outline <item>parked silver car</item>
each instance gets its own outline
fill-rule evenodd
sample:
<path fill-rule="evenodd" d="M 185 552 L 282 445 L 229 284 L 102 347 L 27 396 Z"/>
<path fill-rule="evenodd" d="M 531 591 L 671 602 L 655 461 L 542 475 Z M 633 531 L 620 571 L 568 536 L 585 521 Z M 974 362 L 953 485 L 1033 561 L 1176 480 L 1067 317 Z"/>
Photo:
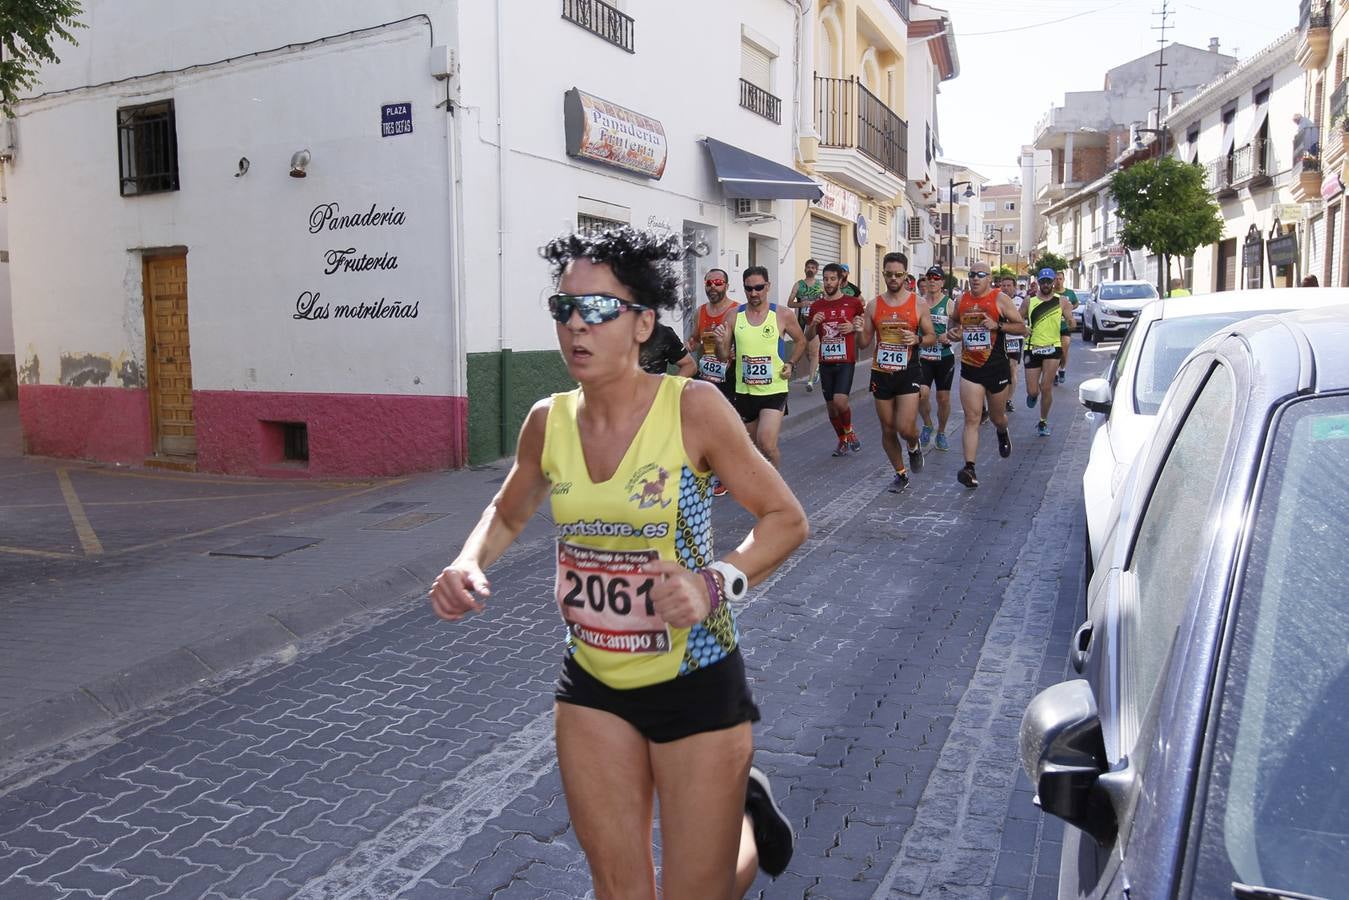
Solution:
<path fill-rule="evenodd" d="M 1182 366 L 1163 402 L 1155 432 L 1133 464 L 1103 556 L 1089 588 L 1089 614 L 1070 646 L 1071 664 L 1084 677 L 1054 685 L 1031 701 L 1021 725 L 1021 758 L 1044 810 L 1067 821 L 1060 868 L 1059 897 L 1341 897 L 1349 884 L 1349 722 L 1343 708 L 1349 692 L 1349 476 L 1349 305 L 1247 319 L 1202 342 Z"/>
<path fill-rule="evenodd" d="M 1095 343 L 1106 337 L 1122 336 L 1143 306 L 1159 296 L 1155 286 L 1145 281 L 1116 281 L 1099 284 L 1085 304 L 1082 320 L 1082 336 L 1084 341 Z"/>

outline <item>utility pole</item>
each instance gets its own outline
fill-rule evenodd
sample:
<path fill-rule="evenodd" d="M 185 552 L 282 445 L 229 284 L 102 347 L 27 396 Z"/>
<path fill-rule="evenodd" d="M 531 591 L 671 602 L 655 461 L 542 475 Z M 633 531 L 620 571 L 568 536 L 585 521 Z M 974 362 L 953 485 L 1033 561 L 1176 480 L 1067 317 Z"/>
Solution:
<path fill-rule="evenodd" d="M 1162 9 L 1154 14 L 1160 16 L 1161 22 L 1160 26 L 1153 26 L 1153 30 L 1159 31 L 1159 59 L 1156 65 L 1158 72 L 1156 111 L 1156 125 L 1159 143 L 1157 158 L 1159 162 L 1165 157 L 1167 131 L 1162 118 L 1163 97 L 1166 90 L 1163 80 L 1165 67 L 1166 33 L 1168 26 L 1168 19 L 1170 15 L 1169 0 L 1163 0 Z M 1169 275 L 1169 259 L 1166 254 L 1158 254 L 1158 293 L 1160 297 L 1167 297 L 1167 275 Z"/>

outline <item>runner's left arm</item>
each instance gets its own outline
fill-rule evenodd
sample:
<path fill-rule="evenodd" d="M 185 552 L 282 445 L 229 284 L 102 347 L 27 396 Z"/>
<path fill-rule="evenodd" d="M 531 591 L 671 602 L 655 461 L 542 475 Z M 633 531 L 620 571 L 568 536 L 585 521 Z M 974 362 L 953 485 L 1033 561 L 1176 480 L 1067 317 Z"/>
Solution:
<path fill-rule="evenodd" d="M 930 310 L 923 304 L 919 304 L 920 316 L 919 329 L 920 327 L 920 337 L 919 344 L 923 347 L 931 347 L 937 345 L 937 340 L 934 326 L 931 319 Z"/>
<path fill-rule="evenodd" d="M 779 307 L 777 311 L 779 327 L 780 331 L 788 336 L 793 341 L 793 358 L 786 361 L 786 366 L 793 367 L 799 362 L 806 352 L 806 338 L 797 320 L 796 315 L 786 308 Z M 790 377 L 790 371 L 784 372 L 784 377 Z"/>
<path fill-rule="evenodd" d="M 874 300 L 867 302 L 863 308 L 863 327 L 856 340 L 856 346 L 859 351 L 870 346 L 874 338 Z"/>
<path fill-rule="evenodd" d="M 1010 298 L 1000 293 L 997 301 L 1001 320 L 998 327 L 1006 334 L 1019 335 L 1025 335 L 1027 330 L 1024 319 Z"/>

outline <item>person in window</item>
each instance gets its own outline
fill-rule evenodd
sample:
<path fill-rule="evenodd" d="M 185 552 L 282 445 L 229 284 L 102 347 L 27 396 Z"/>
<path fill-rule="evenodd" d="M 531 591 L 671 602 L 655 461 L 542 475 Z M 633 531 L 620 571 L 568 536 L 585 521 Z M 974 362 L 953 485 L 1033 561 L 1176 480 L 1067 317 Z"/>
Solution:
<path fill-rule="evenodd" d="M 1309 118 L 1297 113 L 1292 116 L 1295 127 L 1295 154 L 1298 147 L 1302 149 L 1303 158 L 1318 158 L 1320 153 L 1319 140 L 1319 130 L 1315 123 Z M 1300 158 L 1294 162 L 1301 162 Z"/>

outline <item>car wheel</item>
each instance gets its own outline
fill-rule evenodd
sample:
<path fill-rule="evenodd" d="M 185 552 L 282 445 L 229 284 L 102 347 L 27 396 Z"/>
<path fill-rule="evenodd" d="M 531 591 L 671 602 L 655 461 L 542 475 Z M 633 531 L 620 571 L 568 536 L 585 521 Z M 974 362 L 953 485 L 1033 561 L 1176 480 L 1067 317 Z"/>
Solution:
<path fill-rule="evenodd" d="M 1091 339 L 1091 330 L 1087 320 L 1084 316 L 1080 328 L 1083 342 L 1089 342 Z"/>
<path fill-rule="evenodd" d="M 1092 326 L 1090 329 L 1085 319 L 1084 322 L 1084 331 L 1089 332 L 1084 338 L 1087 342 L 1094 344 L 1099 344 L 1100 340 L 1100 335 L 1097 329 Z"/>
<path fill-rule="evenodd" d="M 1090 583 L 1094 574 L 1094 567 L 1092 559 L 1090 536 L 1084 534 L 1084 572 L 1082 586 L 1080 594 L 1079 624 L 1087 619 L 1088 613 L 1088 600 L 1090 589 Z"/>

